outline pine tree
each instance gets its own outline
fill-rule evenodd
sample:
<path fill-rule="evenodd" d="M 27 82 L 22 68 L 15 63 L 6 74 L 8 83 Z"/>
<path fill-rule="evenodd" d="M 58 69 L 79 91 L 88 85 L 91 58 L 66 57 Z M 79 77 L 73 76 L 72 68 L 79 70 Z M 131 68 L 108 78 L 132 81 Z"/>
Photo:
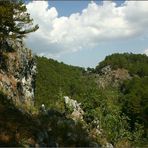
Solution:
<path fill-rule="evenodd" d="M 28 12 L 27 14 L 27 9 L 25 5 L 22 1 L 18 0 L 3 0 L 5 1 L 0 1 L 0 43 L 4 43 L 2 42 L 8 39 L 19 40 L 26 36 L 28 33 L 36 31 L 39 28 L 38 25 L 33 26 L 33 19 L 30 18 L 30 14 Z"/>

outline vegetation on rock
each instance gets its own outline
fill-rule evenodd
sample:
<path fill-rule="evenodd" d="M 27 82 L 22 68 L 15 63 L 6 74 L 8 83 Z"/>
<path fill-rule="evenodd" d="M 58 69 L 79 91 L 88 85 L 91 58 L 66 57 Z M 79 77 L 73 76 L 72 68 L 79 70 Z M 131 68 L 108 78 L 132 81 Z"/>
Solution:
<path fill-rule="evenodd" d="M 64 103 L 63 96 L 67 95 L 76 100 L 81 102 L 84 112 L 84 119 L 90 130 L 90 134 L 94 130 L 95 132 L 96 128 L 93 122 L 98 119 L 99 130 L 103 132 L 99 136 L 98 134 L 96 141 L 99 142 L 103 140 L 100 137 L 104 136 L 104 140 L 110 141 L 113 145 L 120 147 L 123 143 L 127 145 L 141 145 L 146 142 L 147 136 L 147 102 L 148 100 L 147 95 L 148 91 L 147 74 L 147 68 L 143 69 L 143 74 L 139 73 L 141 67 L 145 67 L 148 63 L 147 62 L 148 58 L 144 55 L 139 55 L 131 54 L 125 53 L 127 54 L 114 54 L 105 59 L 101 64 L 104 63 L 103 66 L 98 65 L 94 71 L 90 73 L 82 68 L 70 66 L 44 57 L 36 57 L 37 65 L 37 69 L 38 73 L 36 79 L 36 92 L 35 90 L 36 105 L 40 107 L 43 102 L 48 108 L 53 108 L 59 111 L 64 112 Z M 122 82 L 117 76 L 113 79 L 119 79 L 119 85 L 113 85 L 116 81 L 114 80 L 103 88 L 99 87 L 98 81 L 102 78 L 101 70 L 109 64 L 111 68 L 105 75 L 112 78 L 112 74 L 123 73 Z M 123 60 L 124 64 L 122 64 L 122 60 L 118 60 L 114 63 L 114 59 L 121 59 L 127 58 L 131 65 L 124 66 L 126 60 Z M 138 67 L 135 63 L 136 60 L 137 62 L 139 66 Z M 127 72 L 131 75 L 127 77 Z M 112 59 L 108 62 L 108 59 Z M 135 68 L 132 67 L 136 65 Z M 103 79 L 108 82 L 108 80 Z M 130 70 L 134 69 L 134 71 Z M 127 71 L 125 74 L 125 70 Z"/>
<path fill-rule="evenodd" d="M 91 68 L 84 69 L 84 68 L 67 65 L 54 60 L 36 56 L 35 58 L 37 65 L 37 75 L 35 85 L 34 81 L 36 70 L 36 65 L 30 51 L 22 46 L 24 44 L 16 42 L 19 41 L 23 42 L 22 38 L 28 33 L 38 30 L 38 25 L 32 27 L 32 20 L 26 10 L 26 6 L 20 1 L 6 0 L 8 1 L 0 1 L 0 31 L 0 46 L 1 44 L 0 53 L 0 146 L 11 146 L 56 147 L 61 146 L 82 147 L 100 147 L 122 147 L 143 146 L 147 147 L 148 134 L 148 58 L 146 55 L 127 53 L 121 54 L 117 53 L 106 57 L 104 61 L 100 62 L 95 69 Z M 64 96 L 68 96 L 68 100 L 76 107 L 66 106 Z M 34 86 L 35 88 L 35 99 L 33 98 L 34 94 Z M 22 106 L 27 102 L 25 108 Z M 16 104 L 17 99 L 20 104 Z M 43 110 L 42 106 L 46 107 Z M 33 105 L 35 102 L 35 108 Z"/>
<path fill-rule="evenodd" d="M 110 65 L 112 69 L 116 69 L 121 68 L 127 69 L 131 75 L 139 75 L 140 77 L 145 76 L 147 76 L 148 74 L 148 58 L 147 56 L 143 54 L 144 55 L 140 54 L 125 53 L 123 54 L 116 53 L 114 54 L 110 55 L 112 56 L 107 56 L 104 61 L 100 62 L 96 68 L 97 69 L 95 69 L 98 74 L 102 68 L 108 65 Z"/>

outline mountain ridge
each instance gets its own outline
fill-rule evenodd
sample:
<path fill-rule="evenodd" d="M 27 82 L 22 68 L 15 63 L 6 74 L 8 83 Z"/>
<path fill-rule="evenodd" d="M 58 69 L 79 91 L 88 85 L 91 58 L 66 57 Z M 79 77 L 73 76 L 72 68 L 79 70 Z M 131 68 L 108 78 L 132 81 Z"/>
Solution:
<path fill-rule="evenodd" d="M 20 96 L 26 96 L 26 91 L 23 90 L 31 88 L 31 93 L 33 89 L 32 100 L 25 98 L 28 102 L 24 107 L 24 104 L 18 100 L 18 106 L 13 95 L 9 98 L 9 94 L 1 89 L 1 97 L 0 104 L 1 108 L 0 112 L 1 116 L 1 125 L 5 122 L 7 126 L 1 126 L 1 131 L 0 140 L 3 146 L 36 146 L 34 147 L 43 146 L 52 146 L 56 147 L 61 146 L 84 146 L 91 147 L 89 146 L 111 147 L 122 147 L 123 145 L 127 147 L 147 145 L 146 141 L 147 137 L 147 98 L 147 69 L 142 73 L 144 74 L 139 73 L 140 66 L 135 68 L 133 73 L 124 67 L 120 66 L 121 61 L 118 66 L 119 59 L 114 69 L 115 62 L 109 62 L 103 61 L 104 66 L 98 69 L 99 65 L 94 69 L 90 68 L 86 70 L 84 68 L 75 66 L 67 65 L 54 60 L 36 56 L 34 58 L 30 51 L 21 46 L 19 51 L 7 52 L 1 56 L 7 56 L 6 61 L 2 61 L 1 70 L 2 78 L 6 80 L 7 73 L 9 75 L 8 80 L 10 84 L 8 88 L 13 84 L 11 81 L 11 77 L 18 77 L 22 88 L 22 93 Z M 147 57 L 140 55 L 129 54 L 129 56 L 135 56 L 139 58 L 143 57 L 143 64 L 147 66 Z M 70 101 L 74 103 L 74 107 L 68 106 L 65 103 L 64 97 L 68 97 Z M 123 58 L 125 54 L 117 54 L 118 59 Z M 81 103 L 81 109 L 76 110 L 75 106 L 80 105 Z M 115 55 L 111 55 L 110 59 L 114 61 Z M 15 93 L 18 88 L 16 86 L 13 92 Z M 5 85 L 1 85 L 1 88 L 6 88 Z M 21 117 L 23 122 L 18 123 Z M 14 126 L 12 130 L 10 124 L 10 123 Z M 44 103 L 45 109 L 41 108 Z M 135 97 L 138 93 L 139 98 Z M 133 62 L 130 68 L 134 66 Z M 75 132 L 72 128 L 77 129 Z M 18 60 L 22 64 L 17 63 Z M 22 70 L 18 71 L 19 67 Z M 29 79 L 29 85 L 27 82 Z M 24 128 L 20 128 L 21 125 Z M 21 59 L 20 57 L 25 57 Z"/>

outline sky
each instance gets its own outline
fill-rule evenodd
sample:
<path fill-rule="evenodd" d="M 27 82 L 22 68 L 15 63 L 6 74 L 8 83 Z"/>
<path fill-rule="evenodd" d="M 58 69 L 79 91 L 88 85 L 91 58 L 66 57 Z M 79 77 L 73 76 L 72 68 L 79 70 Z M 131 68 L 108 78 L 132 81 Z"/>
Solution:
<path fill-rule="evenodd" d="M 115 53 L 125 53 L 123 52 L 135 53 L 148 54 L 148 1 L 85 1 L 80 0 L 72 1 L 55 0 L 53 1 L 30 1 L 26 3 L 27 9 L 31 16 L 34 20 L 34 24 L 38 24 L 39 28 L 36 32 L 29 34 L 25 41 L 27 47 L 31 48 L 34 53 L 40 56 L 44 56 L 48 58 L 52 58 L 64 63 L 77 66 L 86 67 L 94 67 L 108 55 Z"/>

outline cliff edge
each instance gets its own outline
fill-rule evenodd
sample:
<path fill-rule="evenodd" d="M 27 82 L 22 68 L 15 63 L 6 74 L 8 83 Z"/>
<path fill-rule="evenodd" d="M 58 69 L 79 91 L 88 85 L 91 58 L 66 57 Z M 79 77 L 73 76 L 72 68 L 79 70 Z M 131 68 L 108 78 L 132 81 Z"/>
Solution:
<path fill-rule="evenodd" d="M 6 96 L 7 94 L 8 99 L 12 99 L 15 104 L 20 105 L 22 104 L 25 105 L 29 106 L 34 104 L 34 92 L 35 82 L 36 68 L 36 64 L 32 55 L 31 50 L 27 49 L 22 42 L 18 42 L 8 41 L 10 42 L 6 42 L 1 45 L 0 54 L 0 91 L 2 91 Z"/>

